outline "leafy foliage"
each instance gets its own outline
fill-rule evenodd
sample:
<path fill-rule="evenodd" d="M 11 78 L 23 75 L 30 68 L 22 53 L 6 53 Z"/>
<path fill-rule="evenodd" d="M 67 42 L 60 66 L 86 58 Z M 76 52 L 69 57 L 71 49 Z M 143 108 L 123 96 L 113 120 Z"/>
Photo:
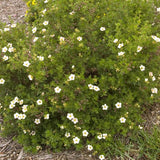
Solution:
<path fill-rule="evenodd" d="M 0 112 L 4 119 L 3 130 L 3 135 L 16 134 L 18 141 L 24 145 L 26 150 L 35 152 L 43 146 L 50 146 L 56 152 L 71 148 L 79 149 L 86 148 L 88 144 L 93 146 L 93 154 L 98 153 L 101 160 L 105 154 L 105 149 L 113 143 L 115 135 L 121 135 L 125 136 L 129 132 L 139 130 L 142 121 L 141 114 L 143 110 L 142 106 L 146 104 L 150 104 L 159 100 L 159 91 L 158 93 L 160 75 L 159 58 L 157 51 L 160 42 L 159 35 L 160 28 L 159 21 L 160 15 L 157 8 L 160 4 L 158 1 L 120 0 L 106 0 L 102 1 L 94 0 L 62 0 L 54 1 L 50 0 L 40 1 L 32 0 L 34 1 L 27 1 L 29 8 L 26 14 L 26 24 L 20 24 L 8 26 L 1 24 L 1 30 L 0 35 L 1 41 L 0 48 L 2 49 L 0 63 L 1 70 L 0 74 L 1 82 L 0 86 L 1 92 L 0 100 L 2 106 Z"/>

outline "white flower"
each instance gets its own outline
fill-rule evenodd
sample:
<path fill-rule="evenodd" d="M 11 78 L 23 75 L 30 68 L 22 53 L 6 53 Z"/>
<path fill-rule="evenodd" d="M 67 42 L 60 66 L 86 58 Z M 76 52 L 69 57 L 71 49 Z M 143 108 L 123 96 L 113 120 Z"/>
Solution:
<path fill-rule="evenodd" d="M 20 120 L 23 118 L 23 114 L 19 114 L 18 117 L 19 121 Z"/>
<path fill-rule="evenodd" d="M 72 120 L 74 117 L 73 113 L 67 113 L 67 118 L 70 120 Z"/>
<path fill-rule="evenodd" d="M 123 105 L 119 102 L 118 102 L 115 104 L 116 108 L 121 108 L 122 106 Z"/>
<path fill-rule="evenodd" d="M 44 20 L 43 25 L 47 26 L 45 25 L 48 25 L 49 21 L 45 21 Z"/>
<path fill-rule="evenodd" d="M 32 33 L 35 33 L 37 31 L 37 27 L 35 27 L 32 29 Z"/>
<path fill-rule="evenodd" d="M 82 37 L 78 36 L 80 37 L 77 37 L 78 42 L 79 41 L 82 41 Z"/>
<path fill-rule="evenodd" d="M 23 113 L 27 112 L 27 106 L 29 105 L 23 105 L 22 108 L 22 112 L 25 112 Z"/>
<path fill-rule="evenodd" d="M 97 137 L 98 139 L 102 139 L 103 135 L 101 134 L 100 133 Z"/>
<path fill-rule="evenodd" d="M 4 53 L 7 52 L 8 48 L 7 50 L 7 47 L 3 47 L 5 48 L 2 48 L 2 52 Z"/>
<path fill-rule="evenodd" d="M 140 68 L 141 71 L 144 71 L 145 70 L 145 66 L 141 65 Z"/>
<path fill-rule="evenodd" d="M 61 92 L 61 88 L 58 87 L 54 88 L 54 89 L 56 93 L 60 93 Z"/>
<path fill-rule="evenodd" d="M 114 41 L 112 42 L 117 43 L 118 41 L 118 39 L 114 39 Z"/>
<path fill-rule="evenodd" d="M 26 115 L 24 114 L 22 114 L 22 119 L 25 119 L 26 117 Z"/>
<path fill-rule="evenodd" d="M 104 155 L 100 155 L 99 158 L 100 160 L 104 160 L 105 159 Z"/>
<path fill-rule="evenodd" d="M 152 77 L 153 76 L 153 72 L 149 72 L 149 76 Z"/>
<path fill-rule="evenodd" d="M 9 31 L 11 29 L 9 28 L 4 28 L 4 32 Z"/>
<path fill-rule="evenodd" d="M 87 147 L 89 151 L 93 150 L 93 146 L 91 145 L 87 145 Z"/>
<path fill-rule="evenodd" d="M 4 61 L 6 61 L 10 58 L 8 56 L 4 55 L 3 58 Z"/>
<path fill-rule="evenodd" d="M 16 24 L 12 24 L 11 27 L 11 28 L 15 28 L 16 26 Z"/>
<path fill-rule="evenodd" d="M 70 133 L 68 132 L 66 132 L 65 135 L 65 137 L 68 137 L 66 138 L 70 137 Z"/>
<path fill-rule="evenodd" d="M 102 133 L 103 139 L 106 139 L 108 135 L 109 134 L 105 133 L 103 135 Z"/>
<path fill-rule="evenodd" d="M 19 115 L 19 113 L 15 113 L 14 116 L 15 119 L 18 119 Z"/>
<path fill-rule="evenodd" d="M 87 130 L 83 130 L 82 134 L 83 134 L 84 137 L 87 137 L 89 133 L 88 132 Z"/>
<path fill-rule="evenodd" d="M 157 12 L 160 12 L 160 6 L 158 9 L 157 7 Z"/>
<path fill-rule="evenodd" d="M 140 52 L 141 51 L 143 47 L 139 46 L 137 48 L 137 52 Z"/>
<path fill-rule="evenodd" d="M 20 100 L 19 103 L 21 106 L 23 104 L 23 100 Z"/>
<path fill-rule="evenodd" d="M 120 52 L 119 51 L 118 56 L 123 56 L 125 52 Z"/>
<path fill-rule="evenodd" d="M 76 13 L 75 12 L 73 11 L 68 14 L 72 15 Z"/>
<path fill-rule="evenodd" d="M 48 0 L 45 0 L 44 3 L 48 3 Z"/>
<path fill-rule="evenodd" d="M 93 89 L 96 91 L 100 91 L 100 88 L 97 86 L 93 86 Z"/>
<path fill-rule="evenodd" d="M 0 84 L 4 84 L 5 82 L 5 81 L 2 77 L 0 80 Z"/>
<path fill-rule="evenodd" d="M 47 115 L 44 115 L 44 119 L 49 119 L 49 114 L 45 114 Z"/>
<path fill-rule="evenodd" d="M 32 75 L 28 75 L 29 80 L 33 80 L 33 76 Z"/>
<path fill-rule="evenodd" d="M 74 64 L 73 66 L 72 64 L 72 69 L 75 68 Z"/>
<path fill-rule="evenodd" d="M 44 59 L 44 57 L 42 56 L 37 56 L 37 58 L 41 61 L 45 60 Z"/>
<path fill-rule="evenodd" d="M 64 126 L 62 125 L 59 127 L 62 129 L 64 129 Z"/>
<path fill-rule="evenodd" d="M 152 35 L 151 37 L 157 42 L 160 42 L 160 38 L 159 38 L 156 36 Z"/>
<path fill-rule="evenodd" d="M 125 123 L 126 119 L 123 117 L 121 117 L 120 120 L 121 123 Z"/>
<path fill-rule="evenodd" d="M 28 132 L 25 130 L 23 130 L 23 133 L 26 134 Z"/>
<path fill-rule="evenodd" d="M 91 89 L 91 91 L 94 87 L 92 84 L 88 84 L 89 89 Z"/>
<path fill-rule="evenodd" d="M 75 75 L 73 74 L 72 73 L 69 77 L 69 81 L 74 80 L 75 79 Z"/>
<path fill-rule="evenodd" d="M 8 43 L 7 47 L 8 45 L 8 47 L 12 47 L 12 43 Z"/>
<path fill-rule="evenodd" d="M 12 52 L 14 52 L 14 48 L 12 47 L 11 47 L 7 50 L 11 53 Z"/>
<path fill-rule="evenodd" d="M 73 118 L 72 121 L 74 124 L 78 123 L 78 119 L 77 118 Z"/>
<path fill-rule="evenodd" d="M 148 78 L 145 78 L 145 82 L 148 82 Z"/>
<path fill-rule="evenodd" d="M 108 107 L 105 103 L 103 106 L 102 104 L 102 109 L 105 110 L 109 109 L 108 108 Z"/>
<path fill-rule="evenodd" d="M 42 100 L 38 99 L 37 102 L 38 105 L 42 105 Z"/>
<path fill-rule="evenodd" d="M 78 137 L 77 137 L 73 138 L 73 140 L 74 144 L 78 144 L 80 140 Z"/>
<path fill-rule="evenodd" d="M 46 29 L 42 29 L 43 34 L 45 31 L 46 33 Z"/>
<path fill-rule="evenodd" d="M 156 79 L 154 75 L 152 78 L 152 81 L 155 81 Z"/>
<path fill-rule="evenodd" d="M 158 89 L 156 88 L 151 88 L 151 92 L 157 94 L 158 93 Z"/>
<path fill-rule="evenodd" d="M 29 67 L 30 63 L 29 61 L 25 61 L 23 64 L 23 66 L 28 67 Z"/>
<path fill-rule="evenodd" d="M 46 10 L 46 8 L 41 12 L 44 14 L 45 14 Z"/>
<path fill-rule="evenodd" d="M 51 55 L 48 55 L 48 58 L 51 58 Z"/>
<path fill-rule="evenodd" d="M 35 119 L 34 123 L 39 124 L 40 123 L 40 119 Z"/>
<path fill-rule="evenodd" d="M 122 43 L 118 45 L 118 48 L 121 48 L 125 45 Z"/>
<path fill-rule="evenodd" d="M 105 27 L 101 27 L 100 30 L 101 31 L 105 31 Z"/>
<path fill-rule="evenodd" d="M 38 39 L 38 37 L 35 37 L 33 40 L 33 42 L 36 42 Z"/>
<path fill-rule="evenodd" d="M 64 37 L 60 37 L 60 42 L 65 41 L 65 38 Z"/>
<path fill-rule="evenodd" d="M 143 127 L 139 125 L 138 124 L 139 129 L 143 129 Z"/>

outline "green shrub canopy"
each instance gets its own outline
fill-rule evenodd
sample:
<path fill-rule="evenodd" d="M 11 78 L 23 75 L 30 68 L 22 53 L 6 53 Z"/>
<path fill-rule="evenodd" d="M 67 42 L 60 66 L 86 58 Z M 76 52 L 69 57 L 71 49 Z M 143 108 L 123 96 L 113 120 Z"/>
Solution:
<path fill-rule="evenodd" d="M 3 116 L 4 121 L 3 126 L 3 134 L 8 135 L 15 135 L 19 142 L 24 145 L 26 150 L 35 152 L 44 146 L 48 146 L 52 148 L 54 152 L 72 148 L 79 150 L 85 148 L 94 154 L 98 153 L 99 159 L 104 159 L 105 155 L 105 149 L 115 142 L 115 137 L 121 135 L 126 136 L 127 133 L 140 129 L 142 121 L 141 117 L 142 105 L 151 104 L 159 100 L 159 87 L 160 71 L 159 62 L 160 58 L 157 50 L 160 40 L 160 26 L 158 20 L 160 17 L 159 9 L 160 3 L 156 1 L 122 0 L 105 0 L 101 1 L 97 0 L 44 0 L 38 1 L 30 1 L 27 3 L 29 7 L 25 24 L 17 24 L 7 25 L 1 24 L 1 30 L 0 35 L 1 41 L 0 45 L 1 53 L 0 65 L 1 69 L 0 74 L 0 88 L 1 92 L 0 101 L 2 106 L 0 112 Z"/>

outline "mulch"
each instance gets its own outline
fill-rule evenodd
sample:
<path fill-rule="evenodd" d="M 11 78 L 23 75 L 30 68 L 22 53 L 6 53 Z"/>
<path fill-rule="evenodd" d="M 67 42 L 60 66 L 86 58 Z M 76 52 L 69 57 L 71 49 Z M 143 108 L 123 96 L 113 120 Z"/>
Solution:
<path fill-rule="evenodd" d="M 53 154 L 51 151 L 44 150 L 46 151 L 41 151 L 37 154 L 30 154 L 26 153 L 23 151 L 23 147 L 14 141 L 13 142 L 12 137 L 10 137 L 4 138 L 0 137 L 0 160 L 96 160 L 96 158 L 91 156 L 87 151 L 81 152 L 71 151 L 67 151 Z M 27 7 L 23 1 L 21 0 L 0 0 L 0 21 L 4 22 L 9 25 L 11 18 L 15 23 L 19 22 L 23 22 L 23 18 L 24 18 Z M 143 117 L 146 121 L 144 124 L 144 129 L 146 130 L 150 130 L 154 125 L 159 126 L 160 124 L 160 104 L 156 104 L 150 107 L 149 105 L 149 109 L 144 113 Z M 2 123 L 2 119 L 0 116 L 0 123 Z"/>

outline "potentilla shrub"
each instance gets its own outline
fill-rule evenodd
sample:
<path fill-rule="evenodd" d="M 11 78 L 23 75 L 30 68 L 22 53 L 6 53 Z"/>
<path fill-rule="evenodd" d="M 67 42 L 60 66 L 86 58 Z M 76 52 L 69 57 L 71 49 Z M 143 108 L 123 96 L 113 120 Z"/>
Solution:
<path fill-rule="evenodd" d="M 104 159 L 105 155 L 105 149 L 115 141 L 115 137 L 121 135 L 125 136 L 129 133 L 143 128 L 141 114 L 145 107 L 142 107 L 159 101 L 159 91 L 160 69 L 159 64 L 160 56 L 157 50 L 160 44 L 160 37 L 159 33 L 160 29 L 158 18 L 160 18 L 160 3 L 155 1 L 123 0 L 105 0 L 101 1 L 95 0 L 57 0 L 33 1 L 28 1 L 29 8 L 26 15 L 26 24 L 21 24 L 7 26 L 3 26 L 0 33 L 1 42 L 0 46 L 1 52 L 0 67 L 1 65 L 0 78 L 0 98 L 1 108 L 0 112 L 4 120 L 2 127 L 4 135 L 13 135 L 23 145 L 26 150 L 35 152 L 47 145 L 56 152 L 71 148 L 76 150 L 85 149 L 94 154 L 98 155 L 99 159 Z"/>

